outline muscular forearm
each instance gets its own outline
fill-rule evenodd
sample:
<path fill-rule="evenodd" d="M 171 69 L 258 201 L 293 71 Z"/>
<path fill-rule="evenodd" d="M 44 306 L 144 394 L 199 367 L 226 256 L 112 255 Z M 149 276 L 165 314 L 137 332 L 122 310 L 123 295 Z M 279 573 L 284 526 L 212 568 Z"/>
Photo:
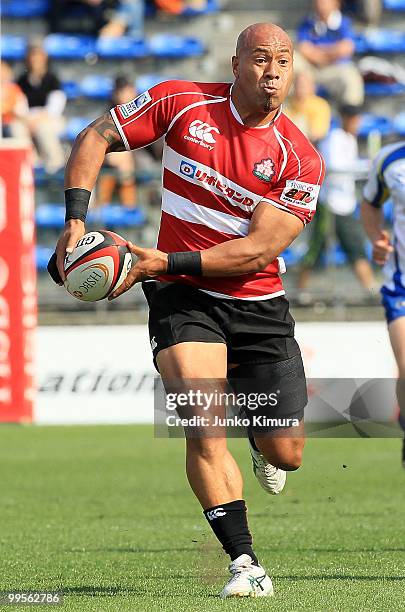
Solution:
<path fill-rule="evenodd" d="M 361 216 L 364 228 L 370 241 L 374 242 L 379 236 L 383 227 L 383 220 L 382 209 L 373 207 L 369 202 L 363 200 L 361 207 Z"/>
<path fill-rule="evenodd" d="M 251 273 L 259 271 L 265 268 L 274 257 L 270 251 L 264 252 L 248 235 L 247 237 L 228 241 L 205 250 L 201 251 L 202 268 L 203 276 L 232 276 Z"/>

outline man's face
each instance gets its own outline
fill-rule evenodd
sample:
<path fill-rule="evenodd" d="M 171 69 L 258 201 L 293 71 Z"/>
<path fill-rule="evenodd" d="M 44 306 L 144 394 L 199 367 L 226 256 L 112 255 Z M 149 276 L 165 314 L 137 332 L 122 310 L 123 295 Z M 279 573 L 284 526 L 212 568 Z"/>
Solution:
<path fill-rule="evenodd" d="M 270 39 L 264 36 L 257 36 L 251 46 L 246 46 L 232 59 L 233 71 L 240 90 L 243 94 L 247 104 L 252 110 L 267 113 L 277 109 L 282 103 L 287 95 L 291 85 L 293 74 L 293 61 L 291 45 L 281 38 L 274 37 Z"/>
<path fill-rule="evenodd" d="M 326 21 L 329 17 L 333 11 L 340 9 L 340 4 L 339 0 L 314 0 L 314 9 L 316 13 L 320 19 Z"/>

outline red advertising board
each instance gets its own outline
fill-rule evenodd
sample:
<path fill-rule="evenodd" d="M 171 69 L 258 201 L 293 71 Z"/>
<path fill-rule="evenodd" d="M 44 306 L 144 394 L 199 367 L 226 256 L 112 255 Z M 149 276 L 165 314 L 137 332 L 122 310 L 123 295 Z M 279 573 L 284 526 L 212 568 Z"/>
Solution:
<path fill-rule="evenodd" d="M 35 392 L 34 381 L 34 345 L 37 315 L 37 301 L 35 255 L 34 188 L 31 158 L 32 154 L 29 147 L 12 140 L 5 139 L 0 142 L 0 422 L 31 422 Z"/>

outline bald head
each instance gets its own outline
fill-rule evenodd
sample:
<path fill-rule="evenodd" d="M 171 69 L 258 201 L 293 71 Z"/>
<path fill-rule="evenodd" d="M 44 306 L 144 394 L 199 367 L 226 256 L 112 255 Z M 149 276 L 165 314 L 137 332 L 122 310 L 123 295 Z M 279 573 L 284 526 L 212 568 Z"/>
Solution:
<path fill-rule="evenodd" d="M 257 23 L 249 26 L 239 34 L 236 47 L 236 56 L 239 56 L 244 50 L 251 50 L 262 45 L 275 44 L 282 46 L 284 45 L 292 54 L 293 46 L 291 39 L 285 31 L 277 25 L 268 23 Z"/>

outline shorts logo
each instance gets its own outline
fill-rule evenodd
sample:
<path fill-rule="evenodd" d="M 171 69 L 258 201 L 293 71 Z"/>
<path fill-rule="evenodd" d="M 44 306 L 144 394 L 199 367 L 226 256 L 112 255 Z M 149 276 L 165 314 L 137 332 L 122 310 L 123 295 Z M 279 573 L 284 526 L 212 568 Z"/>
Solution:
<path fill-rule="evenodd" d="M 266 182 L 270 182 L 275 173 L 273 159 L 267 158 L 260 161 L 254 164 L 253 175 L 259 179 Z"/>
<path fill-rule="evenodd" d="M 180 165 L 180 173 L 190 178 L 194 178 L 196 171 L 196 166 L 187 162 L 183 161 L 182 161 Z"/>
<path fill-rule="evenodd" d="M 280 200 L 285 203 L 307 208 L 310 210 L 315 210 L 320 188 L 321 186 L 293 180 L 287 180 L 286 185 L 280 197 Z"/>
<path fill-rule="evenodd" d="M 209 151 L 213 150 L 213 146 L 216 142 L 213 132 L 219 134 L 220 132 L 217 127 L 213 127 L 206 123 L 198 119 L 193 121 L 190 125 L 188 129 L 190 136 L 185 134 L 184 139 L 188 140 L 203 147 L 208 149 Z"/>
<path fill-rule="evenodd" d="M 218 508 L 217 508 L 208 512 L 207 513 L 207 517 L 209 521 L 213 521 L 215 519 L 226 515 L 226 513 L 223 509 L 222 507 Z"/>
<path fill-rule="evenodd" d="M 148 91 L 146 91 L 138 96 L 133 100 L 127 103 L 123 104 L 118 107 L 123 118 L 125 119 L 135 114 L 142 108 L 151 101 L 151 97 Z"/>
<path fill-rule="evenodd" d="M 151 348 L 153 352 L 157 347 L 157 343 L 155 339 L 155 336 L 153 336 L 150 342 Z"/>

